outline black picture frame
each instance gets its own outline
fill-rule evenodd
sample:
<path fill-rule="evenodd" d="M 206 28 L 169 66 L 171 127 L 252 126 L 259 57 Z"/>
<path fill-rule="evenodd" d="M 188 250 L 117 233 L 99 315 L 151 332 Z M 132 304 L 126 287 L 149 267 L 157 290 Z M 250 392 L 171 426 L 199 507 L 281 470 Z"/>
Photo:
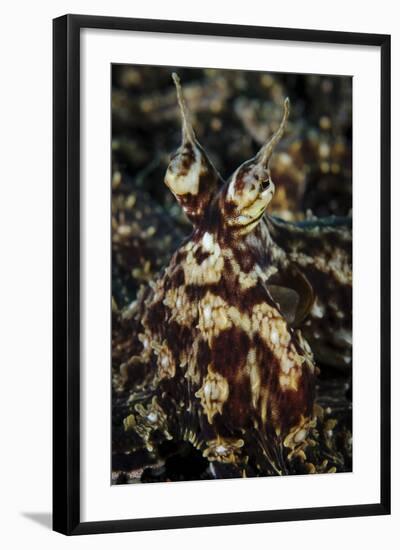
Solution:
<path fill-rule="evenodd" d="M 53 278 L 53 415 L 53 530 L 67 535 L 241 524 L 381 515 L 390 513 L 390 36 L 386 35 L 222 24 L 77 15 L 66 15 L 53 20 Z M 90 522 L 81 522 L 80 517 L 80 224 L 80 31 L 85 28 L 200 35 L 369 46 L 379 46 L 381 53 L 381 290 L 381 412 L 380 473 L 381 493 L 379 502 L 368 504 L 282 510 L 229 513 Z"/>

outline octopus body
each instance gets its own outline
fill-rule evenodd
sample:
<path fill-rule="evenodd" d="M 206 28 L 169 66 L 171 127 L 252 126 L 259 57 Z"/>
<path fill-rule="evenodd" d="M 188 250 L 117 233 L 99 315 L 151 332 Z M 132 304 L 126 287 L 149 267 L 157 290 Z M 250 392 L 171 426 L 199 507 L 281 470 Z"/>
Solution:
<path fill-rule="evenodd" d="M 214 468 L 228 464 L 239 475 L 279 475 L 297 472 L 299 462 L 305 466 L 304 471 L 334 471 L 333 464 L 316 452 L 316 429 L 321 413 L 315 403 L 316 368 L 311 343 L 321 343 L 319 354 L 346 365 L 349 329 L 345 300 L 351 290 L 351 237 L 347 227 L 300 227 L 267 217 L 265 211 L 275 192 L 268 164 L 273 151 L 284 132 L 289 112 L 289 100 L 285 101 L 283 119 L 277 131 L 255 157 L 242 164 L 227 181 L 223 180 L 196 139 L 183 97 L 178 77 L 174 75 L 182 117 L 182 143 L 167 169 L 165 181 L 193 226 L 193 231 L 173 255 L 168 265 L 149 286 L 143 287 L 136 301 L 124 311 L 125 340 L 115 343 L 121 362 L 120 372 L 124 388 L 129 392 L 129 412 L 123 420 L 125 432 L 132 433 L 132 448 L 142 446 L 155 455 L 164 441 L 190 442 Z M 328 332 L 320 326 L 321 312 L 329 311 L 335 323 Z M 338 308 L 334 299 L 339 287 L 344 296 L 343 308 Z M 344 326 L 342 342 L 336 337 L 339 325 Z M 334 281 L 331 295 L 328 281 Z"/>

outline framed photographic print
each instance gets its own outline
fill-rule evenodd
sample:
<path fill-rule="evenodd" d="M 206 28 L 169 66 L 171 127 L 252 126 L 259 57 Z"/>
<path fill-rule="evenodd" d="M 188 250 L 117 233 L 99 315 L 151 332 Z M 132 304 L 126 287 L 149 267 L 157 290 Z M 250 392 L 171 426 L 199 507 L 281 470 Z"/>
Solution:
<path fill-rule="evenodd" d="M 390 36 L 382 35 L 72 15 L 54 19 L 54 529 L 67 535 L 386 514 L 390 513 Z"/>

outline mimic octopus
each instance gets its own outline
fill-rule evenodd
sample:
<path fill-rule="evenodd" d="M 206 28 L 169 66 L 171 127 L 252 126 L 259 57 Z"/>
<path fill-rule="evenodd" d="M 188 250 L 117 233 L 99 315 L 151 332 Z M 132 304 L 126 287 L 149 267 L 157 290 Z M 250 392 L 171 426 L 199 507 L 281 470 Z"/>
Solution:
<path fill-rule="evenodd" d="M 132 449 L 142 447 L 155 456 L 165 441 L 188 442 L 200 451 L 217 477 L 220 468 L 233 476 L 278 475 L 302 472 L 335 472 L 335 460 L 324 452 L 319 431 L 323 412 L 315 404 L 315 389 L 319 369 L 315 360 L 347 370 L 351 362 L 351 227 L 348 220 L 312 220 L 293 225 L 267 215 L 266 210 L 275 190 L 269 163 L 274 150 L 284 133 L 289 115 L 289 100 L 285 99 L 283 117 L 278 129 L 254 157 L 240 165 L 230 178 L 224 181 L 196 138 L 178 77 L 173 74 L 182 120 L 182 142 L 167 168 L 165 182 L 192 224 L 194 230 L 173 255 L 169 263 L 156 279 L 140 291 L 136 301 L 123 311 L 122 318 L 130 328 L 129 349 L 119 369 L 124 388 L 130 392 L 130 413 L 123 419 L 125 431 L 134 434 Z"/>

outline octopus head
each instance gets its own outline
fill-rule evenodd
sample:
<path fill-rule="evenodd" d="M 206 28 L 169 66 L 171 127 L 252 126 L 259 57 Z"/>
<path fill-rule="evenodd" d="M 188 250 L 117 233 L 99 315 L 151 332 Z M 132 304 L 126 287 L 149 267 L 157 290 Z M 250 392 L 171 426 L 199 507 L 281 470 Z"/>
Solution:
<path fill-rule="evenodd" d="M 271 177 L 269 163 L 273 152 L 285 130 L 289 113 L 289 99 L 285 99 L 283 116 L 279 127 L 266 144 L 264 144 L 256 156 L 245 162 L 235 171 L 229 180 L 225 182 L 215 168 L 202 147 L 196 139 L 178 76 L 174 72 L 172 76 L 176 87 L 182 122 L 182 143 L 171 159 L 165 175 L 165 183 L 175 196 L 193 225 L 197 227 L 209 218 L 220 219 L 224 228 L 237 234 L 245 235 L 257 226 L 273 196 L 275 187 Z"/>

